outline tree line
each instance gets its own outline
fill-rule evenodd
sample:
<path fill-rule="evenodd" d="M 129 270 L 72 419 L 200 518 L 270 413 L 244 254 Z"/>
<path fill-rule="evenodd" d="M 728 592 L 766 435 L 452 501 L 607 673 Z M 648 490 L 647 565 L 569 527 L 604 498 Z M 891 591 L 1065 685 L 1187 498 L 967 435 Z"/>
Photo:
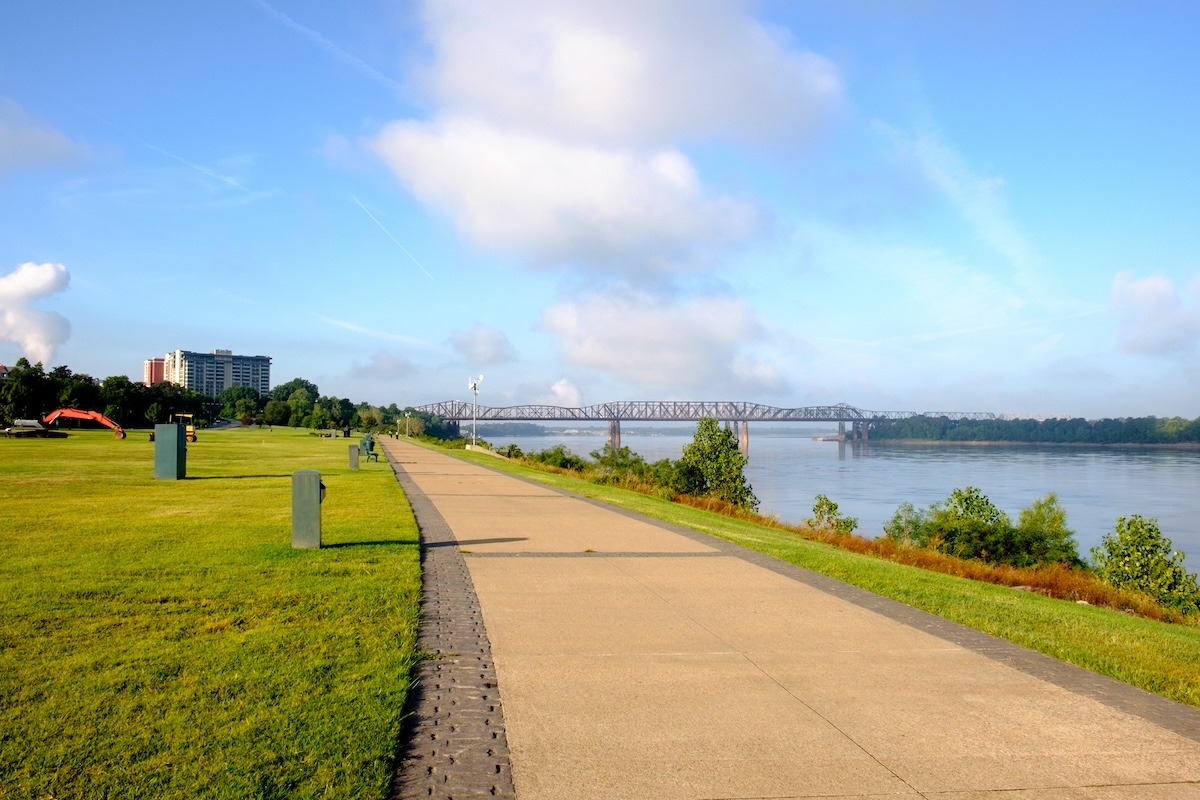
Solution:
<path fill-rule="evenodd" d="M 872 420 L 868 437 L 872 440 L 913 440 L 959 442 L 995 442 L 1085 444 L 1200 444 L 1200 418 L 1190 421 L 1180 417 L 1162 418 L 1154 416 L 1089 420 L 1080 418 L 1035 420 L 1029 419 L 954 420 L 945 416 L 921 416 L 896 420 Z"/>
<path fill-rule="evenodd" d="M 446 438 L 457 434 L 457 425 L 392 404 L 384 408 L 321 394 L 316 384 L 300 377 L 274 387 L 264 395 L 249 387 L 230 387 L 214 398 L 172 383 L 160 383 L 148 386 L 122 375 L 99 379 L 63 365 L 47 371 L 40 362 L 33 364 L 21 357 L 0 382 L 0 422 L 7 426 L 17 419 L 40 419 L 57 408 L 74 408 L 98 411 L 125 428 L 149 427 L 170 420 L 173 415 L 190 414 L 203 426 L 220 419 L 237 420 L 246 425 L 277 425 L 318 429 L 407 430 L 415 435 L 428 433 Z"/>

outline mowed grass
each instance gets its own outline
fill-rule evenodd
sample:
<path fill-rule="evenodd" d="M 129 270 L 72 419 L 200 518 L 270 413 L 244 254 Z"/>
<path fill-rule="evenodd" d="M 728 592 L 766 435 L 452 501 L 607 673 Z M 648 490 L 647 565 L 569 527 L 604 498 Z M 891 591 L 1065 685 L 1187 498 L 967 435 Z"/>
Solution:
<path fill-rule="evenodd" d="M 381 798 L 387 795 L 415 647 L 420 589 L 418 534 L 410 509 L 386 461 L 348 469 L 347 440 L 317 439 L 304 431 L 239 429 L 200 432 L 199 442 L 188 445 L 186 480 L 154 480 L 154 445 L 141 430 L 118 442 L 106 431 L 73 432 L 65 439 L 0 439 L 0 798 Z M 301 469 L 319 469 L 329 492 L 322 508 L 323 550 L 291 549 L 291 473 Z"/>
<path fill-rule="evenodd" d="M 932 571 L 848 551 L 783 530 L 717 514 L 616 487 L 597 485 L 574 477 L 537 470 L 487 455 L 460 451 L 457 456 L 650 516 L 707 533 L 832 577 L 1163 696 L 1200 708 L 1200 623 L 1173 624 Z"/>

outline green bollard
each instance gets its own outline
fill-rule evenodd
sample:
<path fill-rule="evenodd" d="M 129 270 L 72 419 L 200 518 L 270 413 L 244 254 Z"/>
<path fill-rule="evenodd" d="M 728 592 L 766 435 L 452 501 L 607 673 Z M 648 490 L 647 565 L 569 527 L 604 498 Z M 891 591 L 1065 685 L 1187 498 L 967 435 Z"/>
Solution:
<path fill-rule="evenodd" d="M 292 477 L 292 547 L 298 549 L 319 549 L 321 545 L 321 503 L 324 497 L 325 487 L 321 480 L 320 472 L 313 470 L 301 470 L 294 473 Z"/>

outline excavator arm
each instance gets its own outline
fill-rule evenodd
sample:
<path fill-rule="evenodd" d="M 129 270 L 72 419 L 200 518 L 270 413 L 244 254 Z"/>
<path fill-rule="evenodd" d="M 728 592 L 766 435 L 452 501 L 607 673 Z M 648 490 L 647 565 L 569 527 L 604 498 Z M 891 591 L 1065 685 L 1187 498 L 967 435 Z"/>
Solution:
<path fill-rule="evenodd" d="M 106 416 L 98 412 L 89 410 L 68 408 L 62 408 L 54 411 L 44 417 L 42 421 L 47 426 L 61 418 L 78 419 L 90 419 L 114 430 L 114 437 L 121 440 L 127 437 L 122 427 Z"/>

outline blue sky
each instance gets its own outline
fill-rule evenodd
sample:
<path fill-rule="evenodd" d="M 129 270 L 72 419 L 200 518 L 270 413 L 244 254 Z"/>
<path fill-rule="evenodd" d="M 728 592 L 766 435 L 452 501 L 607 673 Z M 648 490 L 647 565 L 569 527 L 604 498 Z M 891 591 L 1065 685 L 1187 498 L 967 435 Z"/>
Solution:
<path fill-rule="evenodd" d="M 211 3 L 21 3 L 6 10 L 0 32 L 0 364 L 23 356 L 97 376 L 140 375 L 143 359 L 177 349 L 271 355 L 275 383 L 304 376 L 328 394 L 382 405 L 468 399 L 467 378 L 483 373 L 479 402 L 488 405 L 664 399 L 743 400 L 789 407 L 844 402 L 870 410 L 975 410 L 1061 416 L 1200 416 L 1200 68 L 1194 49 L 1200 5 L 1177 2 L 957 2 L 660 0 L 352 3 L 223 0 Z"/>

